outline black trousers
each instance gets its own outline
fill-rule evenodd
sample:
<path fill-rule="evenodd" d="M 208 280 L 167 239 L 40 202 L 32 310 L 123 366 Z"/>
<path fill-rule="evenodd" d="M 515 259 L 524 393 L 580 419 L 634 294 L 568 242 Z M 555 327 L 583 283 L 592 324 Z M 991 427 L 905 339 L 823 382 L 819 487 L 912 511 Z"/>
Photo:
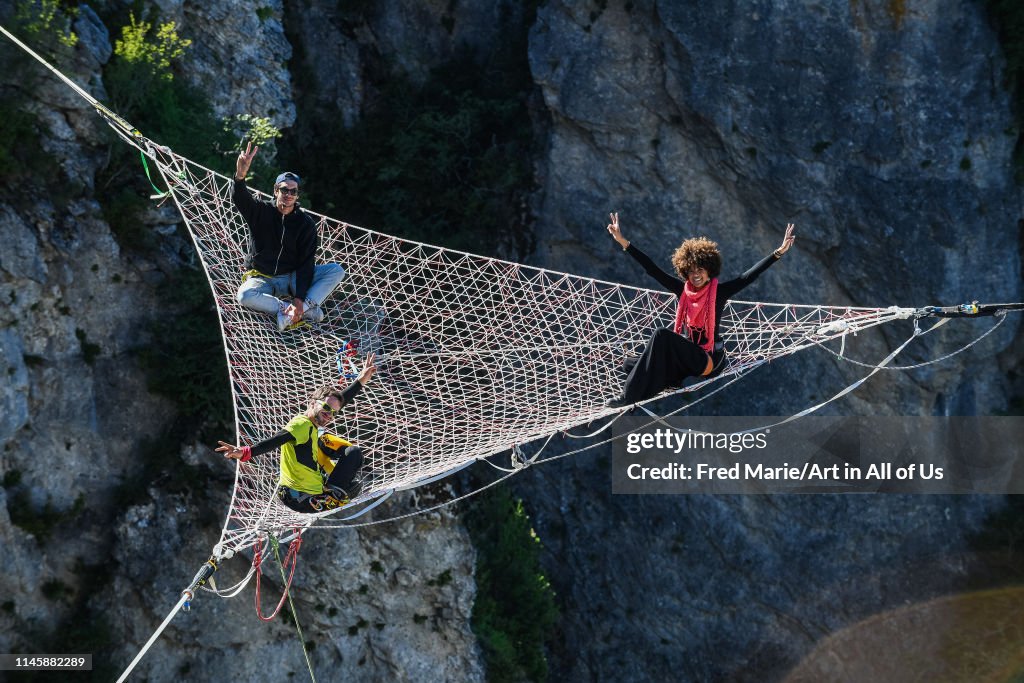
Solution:
<path fill-rule="evenodd" d="M 634 403 L 650 398 L 670 387 L 680 387 L 687 377 L 702 375 L 707 367 L 709 354 L 689 339 L 678 334 L 667 328 L 660 328 L 652 334 L 641 356 L 632 360 L 633 366 L 626 380 L 622 397 L 625 402 Z"/>
<path fill-rule="evenodd" d="M 318 494 L 310 494 L 298 491 L 282 486 L 278 489 L 279 500 L 290 509 L 303 513 L 309 513 L 318 512 L 338 507 L 340 503 L 334 492 L 339 489 L 347 491 L 361 466 L 363 461 L 362 450 L 356 446 L 349 446 L 344 451 L 342 456 L 338 460 L 331 474 L 325 484 L 325 492 Z"/>
<path fill-rule="evenodd" d="M 363 457 L 361 449 L 356 446 L 350 446 L 345 448 L 343 455 L 337 462 L 325 485 L 326 489 L 337 488 L 347 490 L 355 477 L 363 462 Z"/>

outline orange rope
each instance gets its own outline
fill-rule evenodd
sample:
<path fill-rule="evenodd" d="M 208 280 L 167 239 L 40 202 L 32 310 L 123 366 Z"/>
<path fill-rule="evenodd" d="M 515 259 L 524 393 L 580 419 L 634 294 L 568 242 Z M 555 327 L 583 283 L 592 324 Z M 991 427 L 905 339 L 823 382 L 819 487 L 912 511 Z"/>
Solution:
<path fill-rule="evenodd" d="M 261 583 L 262 567 L 261 546 L 257 545 L 252 565 L 257 569 L 256 576 L 255 607 L 257 615 L 262 621 L 271 621 L 276 617 L 288 595 L 295 571 L 298 553 L 302 540 L 301 534 L 291 542 L 282 566 L 287 566 L 289 559 L 292 564 L 288 578 L 281 597 L 274 611 L 268 616 L 264 616 L 261 612 Z"/>

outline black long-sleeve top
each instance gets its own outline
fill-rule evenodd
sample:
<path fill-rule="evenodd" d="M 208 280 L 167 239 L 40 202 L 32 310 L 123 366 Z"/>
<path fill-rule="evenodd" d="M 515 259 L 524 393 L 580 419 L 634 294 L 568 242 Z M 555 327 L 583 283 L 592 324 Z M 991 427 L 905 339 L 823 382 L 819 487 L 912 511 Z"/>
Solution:
<path fill-rule="evenodd" d="M 316 251 L 318 247 L 318 237 L 313 219 L 297 205 L 286 216 L 280 213 L 273 201 L 257 201 L 248 189 L 244 179 L 234 178 L 232 195 L 233 203 L 245 220 L 250 230 L 252 241 L 249 267 L 271 277 L 296 272 L 295 296 L 304 300 L 313 280 Z"/>
<path fill-rule="evenodd" d="M 754 281 L 762 273 L 780 258 L 773 252 L 738 277 L 727 281 L 719 281 L 715 306 L 715 356 L 719 355 L 721 348 L 721 338 L 719 334 L 719 327 L 725 303 L 731 298 Z M 669 291 L 679 297 L 683 295 L 686 282 L 661 269 L 643 252 L 631 242 L 626 250 L 644 269 L 650 275 Z M 706 342 L 701 331 L 697 330 L 698 338 L 691 340 L 700 346 Z M 715 357 L 715 365 L 719 364 L 720 358 Z"/>

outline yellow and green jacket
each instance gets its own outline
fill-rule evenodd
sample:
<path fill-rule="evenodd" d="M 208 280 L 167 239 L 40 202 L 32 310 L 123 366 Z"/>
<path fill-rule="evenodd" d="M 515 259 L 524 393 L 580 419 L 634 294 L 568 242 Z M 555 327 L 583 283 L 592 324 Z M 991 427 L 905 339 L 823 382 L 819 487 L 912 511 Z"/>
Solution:
<path fill-rule="evenodd" d="M 284 429 L 292 437 L 281 446 L 281 484 L 298 491 L 313 494 L 323 493 L 323 483 L 334 469 L 334 464 L 321 447 L 321 439 L 329 440 L 327 445 L 336 444 L 340 447 L 352 446 L 351 443 L 335 435 L 326 433 L 319 439 L 318 428 L 304 414 L 291 419 Z"/>

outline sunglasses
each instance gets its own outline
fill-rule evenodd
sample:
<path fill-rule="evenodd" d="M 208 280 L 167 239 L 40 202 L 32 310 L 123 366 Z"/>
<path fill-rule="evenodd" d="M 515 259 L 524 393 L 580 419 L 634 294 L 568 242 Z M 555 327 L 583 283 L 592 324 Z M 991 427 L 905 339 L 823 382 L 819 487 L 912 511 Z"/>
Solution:
<path fill-rule="evenodd" d="M 337 413 L 337 410 L 331 407 L 331 405 L 326 402 L 321 405 L 319 412 L 324 412 L 329 414 L 333 416 Z"/>
<path fill-rule="evenodd" d="M 286 195 L 297 196 L 299 192 L 297 188 L 290 188 L 286 186 L 282 185 L 277 187 L 277 189 L 281 194 Z"/>

